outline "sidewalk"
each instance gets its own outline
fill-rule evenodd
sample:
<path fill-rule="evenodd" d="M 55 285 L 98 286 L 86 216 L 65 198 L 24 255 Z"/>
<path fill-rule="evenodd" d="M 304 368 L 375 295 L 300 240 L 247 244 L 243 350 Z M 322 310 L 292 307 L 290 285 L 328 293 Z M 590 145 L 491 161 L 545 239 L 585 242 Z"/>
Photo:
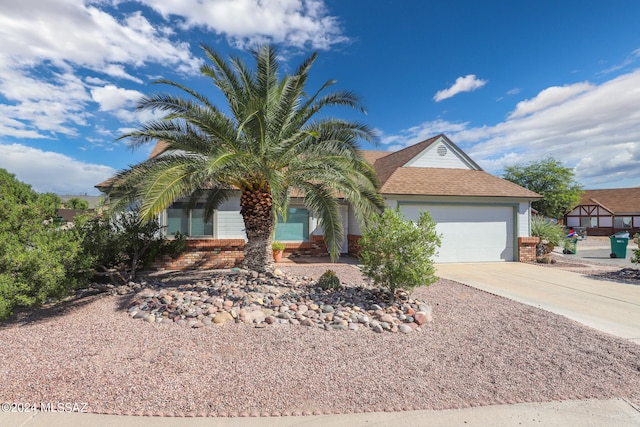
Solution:
<path fill-rule="evenodd" d="M 456 410 L 377 413 L 270 418 L 172 418 L 117 416 L 75 413 L 0 414 L 0 425 L 8 427 L 190 427 L 291 427 L 295 426 L 314 427 L 365 427 L 400 427 L 408 426 L 417 427 L 428 426 L 432 427 L 467 426 L 472 427 L 499 426 L 583 426 L 606 426 L 627 427 L 640 425 L 640 411 L 622 399 L 610 400 L 587 400 L 490 406 Z"/>

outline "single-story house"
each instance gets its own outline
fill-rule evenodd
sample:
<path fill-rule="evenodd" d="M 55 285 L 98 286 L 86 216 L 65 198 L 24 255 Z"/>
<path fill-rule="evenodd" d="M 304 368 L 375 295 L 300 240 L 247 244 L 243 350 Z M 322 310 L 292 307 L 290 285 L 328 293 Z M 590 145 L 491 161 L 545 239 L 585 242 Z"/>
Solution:
<path fill-rule="evenodd" d="M 396 152 L 363 150 L 363 157 L 373 165 L 379 177 L 382 195 L 390 208 L 398 207 L 408 220 L 416 220 L 424 209 L 429 211 L 437 226 L 437 231 L 442 234 L 442 242 L 436 262 L 471 262 L 533 260 L 535 256 L 535 241 L 530 237 L 530 202 L 542 198 L 538 194 L 486 172 L 447 137 L 441 134 Z M 211 221 L 205 223 L 202 209 L 195 209 L 189 215 L 183 211 L 184 204 L 178 200 L 159 217 L 169 236 L 178 231 L 190 236 L 187 253 L 177 260 L 164 260 L 157 268 L 185 268 L 229 266 L 240 262 L 245 239 L 243 219 L 240 214 L 240 202 L 239 197 L 227 201 L 216 210 Z M 286 222 L 278 221 L 274 239 L 286 243 L 285 256 L 326 255 L 326 250 L 316 216 L 303 205 L 302 199 L 292 198 Z M 357 242 L 361 235 L 361 230 L 350 207 L 345 201 L 340 207 L 345 237 L 341 251 L 346 254 L 357 254 Z M 160 155 L 165 147 L 160 141 L 150 156 Z"/>
<path fill-rule="evenodd" d="M 577 207 L 566 214 L 564 218 L 565 224 L 569 227 L 586 227 L 587 235 L 600 236 L 608 236 L 620 231 L 627 231 L 632 235 L 640 231 L 640 188 L 620 188 L 615 189 L 585 190 Z"/>

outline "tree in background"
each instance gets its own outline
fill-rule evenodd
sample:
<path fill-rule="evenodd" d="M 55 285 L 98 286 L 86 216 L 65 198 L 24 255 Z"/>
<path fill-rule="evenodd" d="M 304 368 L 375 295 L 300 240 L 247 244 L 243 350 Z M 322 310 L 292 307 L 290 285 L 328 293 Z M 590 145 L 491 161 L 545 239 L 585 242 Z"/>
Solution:
<path fill-rule="evenodd" d="M 68 209 L 81 210 L 87 210 L 89 207 L 89 203 L 85 200 L 82 199 L 78 197 L 74 197 L 64 202 L 64 207 Z"/>
<path fill-rule="evenodd" d="M 18 181 L 15 176 L 4 169 L 0 169 L 0 200 L 9 201 L 18 204 L 26 204 L 30 202 L 34 202 L 38 199 L 38 194 L 32 190 L 31 186 L 25 183 Z"/>
<path fill-rule="evenodd" d="M 558 219 L 579 204 L 580 198 L 583 191 L 582 186 L 576 181 L 573 168 L 565 167 L 561 162 L 551 158 L 540 161 L 509 166 L 504 169 L 503 178 L 530 190 L 542 195 L 543 199 L 532 203 L 532 207 L 537 210 L 538 214 L 549 218 Z"/>

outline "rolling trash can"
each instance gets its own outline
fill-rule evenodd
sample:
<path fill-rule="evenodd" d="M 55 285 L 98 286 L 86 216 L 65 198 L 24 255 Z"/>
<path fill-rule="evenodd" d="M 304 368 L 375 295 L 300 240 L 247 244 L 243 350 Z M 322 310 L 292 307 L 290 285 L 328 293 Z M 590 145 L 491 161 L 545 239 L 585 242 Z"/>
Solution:
<path fill-rule="evenodd" d="M 563 251 L 564 254 L 576 254 L 577 248 L 578 237 L 574 236 L 572 237 L 566 237 L 565 239 Z"/>
<path fill-rule="evenodd" d="M 610 236 L 611 246 L 611 251 L 610 258 L 626 258 L 627 247 L 628 243 L 630 237 L 628 232 L 620 232 Z"/>
<path fill-rule="evenodd" d="M 572 227 L 570 227 L 563 243 L 563 254 L 576 254 L 577 248 L 577 243 L 579 236 L 575 229 Z"/>

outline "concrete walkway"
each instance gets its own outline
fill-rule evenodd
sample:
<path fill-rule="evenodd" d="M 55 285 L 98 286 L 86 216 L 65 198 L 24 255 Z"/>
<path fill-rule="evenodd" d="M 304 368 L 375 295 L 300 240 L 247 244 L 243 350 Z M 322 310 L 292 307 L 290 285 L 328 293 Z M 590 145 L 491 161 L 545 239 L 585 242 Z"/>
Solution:
<path fill-rule="evenodd" d="M 64 426 L 85 427 L 103 426 L 136 427 L 198 427 L 202 426 L 231 427 L 280 427 L 303 426 L 308 427 L 333 426 L 339 427 L 376 426 L 514 426 L 640 426 L 640 409 L 623 399 L 586 400 L 490 406 L 457 410 L 353 414 L 298 417 L 234 418 L 172 418 L 120 416 L 74 413 L 14 413 L 0 412 L 0 427 L 60 427 Z M 480 263 L 476 264 L 437 264 L 437 273 L 441 277 L 457 281 L 482 290 L 563 315 L 596 329 L 628 339 L 640 344 L 640 287 L 590 279 L 578 274 L 545 267 L 518 263 Z"/>
<path fill-rule="evenodd" d="M 438 427 L 461 426 L 469 427 L 502 426 L 557 426 L 561 427 L 572 426 L 604 426 L 627 427 L 640 425 L 640 412 L 629 403 L 621 399 L 610 400 L 587 400 L 490 406 L 457 410 L 429 411 L 414 411 L 391 413 L 377 413 L 270 418 L 168 418 L 101 415 L 78 413 L 40 413 L 34 414 L 0 413 L 0 425 L 4 427 L 207 427 L 291 427 L 295 426 L 312 427 L 396 427 L 406 426 L 421 427 Z"/>
<path fill-rule="evenodd" d="M 632 341 L 640 345 L 640 286 L 593 279 L 580 274 L 547 267 L 515 262 L 502 262 L 504 263 L 437 264 L 437 276 L 463 283 L 491 293 L 502 296 L 558 314 L 577 321 L 591 327 Z"/>

